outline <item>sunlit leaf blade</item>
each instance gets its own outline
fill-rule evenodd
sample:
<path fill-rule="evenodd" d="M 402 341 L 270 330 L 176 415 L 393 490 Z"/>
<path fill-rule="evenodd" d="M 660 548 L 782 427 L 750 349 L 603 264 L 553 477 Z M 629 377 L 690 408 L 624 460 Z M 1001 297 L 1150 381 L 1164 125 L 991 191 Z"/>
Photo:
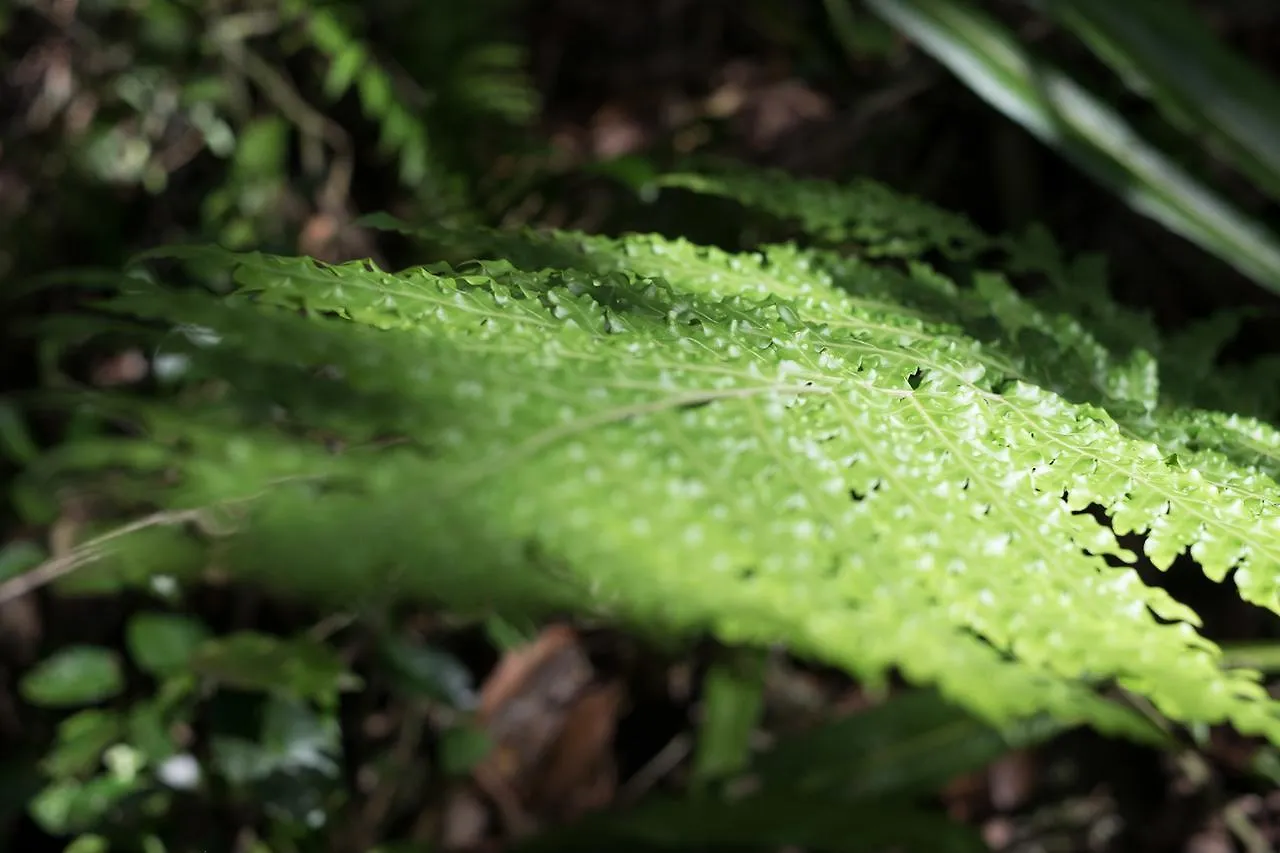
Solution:
<path fill-rule="evenodd" d="M 1280 293 L 1280 245 L 1275 236 L 1186 172 L 1161 151 L 1142 139 L 1115 111 L 1055 68 L 1030 56 L 1007 29 L 988 16 L 959 0 L 867 0 L 869 6 L 941 62 L 983 99 L 1069 159 L 1135 209 L 1220 258 L 1267 289 Z"/>
<path fill-rule="evenodd" d="M 1217 40 L 1201 18 L 1181 0 L 1127 0 L 1122 4 L 1107 0 L 1051 0 L 1045 4 L 1057 20 L 1070 29 L 1129 82 L 1156 103 L 1171 121 L 1193 132 L 1206 134 L 1219 144 L 1219 150 L 1269 195 L 1280 198 L 1280 84 Z"/>

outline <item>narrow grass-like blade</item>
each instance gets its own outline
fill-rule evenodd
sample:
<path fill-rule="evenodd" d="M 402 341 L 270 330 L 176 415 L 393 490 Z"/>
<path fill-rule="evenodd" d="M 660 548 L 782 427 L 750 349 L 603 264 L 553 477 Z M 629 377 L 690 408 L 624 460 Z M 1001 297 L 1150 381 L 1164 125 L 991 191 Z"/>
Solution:
<path fill-rule="evenodd" d="M 740 649 L 713 665 L 703 680 L 702 712 L 692 770 L 694 783 L 705 784 L 723 778 L 744 768 L 750 760 L 750 741 L 760 722 L 763 706 L 764 682 L 767 653 L 754 649 Z"/>
<path fill-rule="evenodd" d="M 1274 235 L 1196 179 L 1158 149 L 1141 138 L 1117 112 L 1055 68 L 1030 56 L 1004 26 L 961 0 L 866 0 L 867 5 L 941 62 L 977 94 L 1117 194 L 1130 206 L 1222 259 L 1269 290 L 1280 293 L 1280 245 Z"/>
<path fill-rule="evenodd" d="M 1076 35 L 1138 91 L 1156 103 L 1171 122 L 1192 133 L 1204 135 L 1216 143 L 1218 151 L 1272 197 L 1280 199 L 1280 83 L 1221 42 L 1184 0 L 1049 0 L 1044 4 L 1056 20 Z"/>

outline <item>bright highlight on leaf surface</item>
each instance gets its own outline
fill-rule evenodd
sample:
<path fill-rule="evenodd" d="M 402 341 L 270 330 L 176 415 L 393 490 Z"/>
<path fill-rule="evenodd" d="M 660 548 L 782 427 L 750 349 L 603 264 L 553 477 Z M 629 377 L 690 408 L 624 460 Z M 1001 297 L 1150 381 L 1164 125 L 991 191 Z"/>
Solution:
<path fill-rule="evenodd" d="M 908 233 L 895 233 L 892 216 L 849 230 L 866 259 L 781 246 L 743 255 L 650 236 L 610 239 L 568 234 L 469 236 L 511 260 L 387 273 L 360 262 L 331 267 L 304 259 L 187 248 L 162 254 L 228 270 L 238 288 L 226 300 L 134 279 L 110 310 L 163 326 L 156 350 L 183 367 L 179 391 L 163 402 L 104 398 L 102 405 L 143 428 L 94 455 L 65 455 L 63 468 L 128 463 L 165 505 L 186 508 L 238 501 L 213 540 L 219 567 L 287 588 L 353 599 L 412 595 L 466 608 L 538 613 L 561 607 L 614 617 L 651 631 L 712 631 L 729 643 L 782 644 L 873 680 L 893 666 L 995 723 L 1039 713 L 1137 735 L 1146 731 L 1137 716 L 1096 692 L 1111 683 L 1136 691 L 1176 721 L 1227 722 L 1280 742 L 1280 711 L 1250 671 L 1222 667 L 1219 650 L 1196 632 L 1197 615 L 1119 564 L 1134 559 L 1112 532 L 1145 532 L 1145 552 L 1162 568 L 1187 549 L 1216 578 L 1234 566 L 1244 596 L 1273 609 L 1280 548 L 1275 430 L 1257 421 L 1197 410 L 1187 372 L 1161 386 L 1161 367 L 1183 363 L 1176 347 L 1110 351 L 1118 310 L 1099 304 L 1088 322 L 1063 310 L 1083 292 L 1099 297 L 1093 266 L 1067 264 L 1038 242 L 980 241 L 1019 269 L 1037 268 L 1053 286 L 1038 303 L 1020 297 L 999 273 L 974 272 L 962 286 L 921 262 L 882 261 L 941 237 L 954 258 L 967 236 L 940 212 L 934 229 L 913 202 Z"/>

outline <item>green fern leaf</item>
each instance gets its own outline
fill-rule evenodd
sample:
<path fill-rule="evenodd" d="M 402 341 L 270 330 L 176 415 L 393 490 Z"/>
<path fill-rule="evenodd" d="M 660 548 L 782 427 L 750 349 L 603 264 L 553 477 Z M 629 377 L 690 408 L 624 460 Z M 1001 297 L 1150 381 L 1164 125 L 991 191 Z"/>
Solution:
<path fill-rule="evenodd" d="M 874 181 L 863 180 L 846 187 L 815 180 L 798 180 L 778 172 L 754 172 L 723 167 L 719 174 L 689 173 L 667 175 L 658 181 L 658 185 L 730 198 L 781 217 L 798 220 L 810 238 L 829 243 L 857 242 L 868 256 L 915 257 L 934 249 L 954 258 L 970 258 L 994 243 L 963 218 L 899 194 Z"/>
<path fill-rule="evenodd" d="M 781 644 L 874 681 L 893 667 L 997 724 L 1038 713 L 1143 737 L 1141 720 L 1099 692 L 1112 683 L 1144 696 L 1174 721 L 1232 724 L 1280 743 L 1280 710 L 1251 670 L 1225 668 L 1219 649 L 1196 632 L 1197 615 L 1119 564 L 1135 559 L 1115 533 L 1144 532 L 1146 554 L 1161 567 L 1186 550 L 1215 578 L 1233 568 L 1244 597 L 1276 610 L 1275 566 L 1280 564 L 1280 493 L 1272 476 L 1280 436 L 1263 422 L 1188 407 L 1160 388 L 1160 360 L 1141 349 L 1115 356 L 1082 321 L 1021 298 L 999 274 L 980 273 L 964 288 L 919 261 L 901 268 L 783 245 L 741 255 L 651 236 L 484 235 L 512 259 L 384 272 L 365 262 L 328 266 L 309 260 L 190 247 L 160 254 L 226 269 L 238 288 L 225 301 L 134 280 L 107 308 L 168 330 L 156 344 L 189 389 L 166 402 L 104 398 L 101 404 L 136 419 L 150 466 L 136 475 L 169 507 L 229 506 L 234 527 L 215 545 L 219 565 L 289 589 L 342 597 L 393 594 L 535 614 L 568 608 L 656 631 L 712 632 L 729 643 Z M 889 216 L 862 230 L 885 247 L 942 243 L 962 254 L 983 238 L 911 205 L 900 233 Z M 53 458 L 35 471 L 75 473 L 125 462 L 124 454 Z M 162 457 L 164 481 L 148 476 Z"/>

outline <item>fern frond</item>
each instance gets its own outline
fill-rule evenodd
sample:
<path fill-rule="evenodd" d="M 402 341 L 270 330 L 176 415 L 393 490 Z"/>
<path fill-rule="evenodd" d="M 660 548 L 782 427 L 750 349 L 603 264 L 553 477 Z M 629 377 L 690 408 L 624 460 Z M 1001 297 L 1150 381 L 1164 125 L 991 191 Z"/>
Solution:
<path fill-rule="evenodd" d="M 152 484 L 169 507 L 199 507 L 255 496 L 217 552 L 220 565 L 286 588 L 349 597 L 385 589 L 462 608 L 492 606 L 538 613 L 559 607 L 606 615 L 649 630 L 714 633 L 728 642 L 786 645 L 871 680 L 895 668 L 996 723 L 1038 712 L 1138 736 L 1144 725 L 1097 691 L 1111 682 L 1145 696 L 1174 721 L 1230 724 L 1280 743 L 1280 710 L 1251 671 L 1223 667 L 1219 650 L 1196 631 L 1198 615 L 1120 565 L 1134 559 L 1115 532 L 1144 532 L 1146 555 L 1162 567 L 1187 550 L 1214 578 L 1233 568 L 1243 596 L 1275 610 L 1280 548 L 1280 492 L 1272 476 L 1280 437 L 1264 422 L 1190 408 L 1162 394 L 1158 361 L 1141 350 L 1116 357 L 1082 323 L 1021 298 L 999 274 L 982 272 L 963 288 L 922 263 L 897 266 L 783 245 L 741 255 L 652 236 L 610 237 L 506 234 L 508 259 L 386 273 L 364 262 L 330 266 L 305 259 L 188 248 L 168 255 L 226 269 L 239 287 L 226 301 L 137 282 L 108 305 L 117 314 L 170 325 L 160 350 L 181 365 L 193 390 L 169 402 L 129 403 L 152 456 L 164 455 L 167 485 Z M 977 238 L 907 217 L 909 239 L 972 245 Z M 877 225 L 883 246 L 905 246 L 889 217 Z"/>
<path fill-rule="evenodd" d="M 394 81 L 373 56 L 369 47 L 354 35 L 333 11 L 299 0 L 281 0 L 280 6 L 287 19 L 300 23 L 310 42 L 330 63 L 323 85 L 325 94 L 331 99 L 338 100 L 354 87 L 366 117 L 377 122 L 380 129 L 380 146 L 397 158 L 400 179 L 406 186 L 418 186 L 433 173 L 432 150 L 428 130 L 414 110 L 398 95 Z"/>
<path fill-rule="evenodd" d="M 687 173 L 666 175 L 658 181 L 658 185 L 725 197 L 783 218 L 799 221 L 808 236 L 823 243 L 852 242 L 861 246 L 867 257 L 916 257 L 934 249 L 951 258 L 971 258 L 993 243 L 964 218 L 895 192 L 876 182 L 864 179 L 846 187 L 818 180 L 800 180 L 774 171 L 749 171 L 722 167 L 718 173 Z"/>
<path fill-rule="evenodd" d="M 1274 361 L 1232 370 L 1214 364 L 1247 312 L 1231 312 L 1208 317 L 1176 335 L 1161 336 L 1148 315 L 1116 303 L 1108 296 L 1105 263 L 1097 256 L 1067 260 L 1044 228 L 1032 226 L 1024 235 L 995 237 L 983 233 L 961 218 L 867 180 L 846 185 L 794 180 L 777 171 L 745 175 L 730 169 L 718 174 L 668 175 L 664 184 L 731 199 L 746 207 L 797 223 L 805 235 L 820 243 L 841 245 L 868 259 L 893 255 L 885 246 L 906 246 L 908 254 L 934 252 L 955 259 L 983 258 L 1011 274 L 1032 276 L 1048 286 L 1031 298 L 1014 293 L 1003 277 L 980 271 L 970 272 L 972 290 L 955 290 L 965 304 L 966 332 L 990 347 L 1007 351 L 1013 360 L 1028 352 L 1020 377 L 1072 399 L 1102 405 L 1130 434 L 1157 441 L 1165 450 L 1213 469 L 1220 455 L 1275 477 L 1280 476 L 1280 458 L 1275 454 L 1273 421 L 1280 419 Z M 909 261 L 909 278 L 950 282 L 922 263 Z M 899 282 L 890 289 L 909 304 L 912 290 Z M 1217 409 L 1253 416 L 1242 419 L 1209 413 Z M 902 216 L 894 217 L 895 198 L 901 202 Z"/>

